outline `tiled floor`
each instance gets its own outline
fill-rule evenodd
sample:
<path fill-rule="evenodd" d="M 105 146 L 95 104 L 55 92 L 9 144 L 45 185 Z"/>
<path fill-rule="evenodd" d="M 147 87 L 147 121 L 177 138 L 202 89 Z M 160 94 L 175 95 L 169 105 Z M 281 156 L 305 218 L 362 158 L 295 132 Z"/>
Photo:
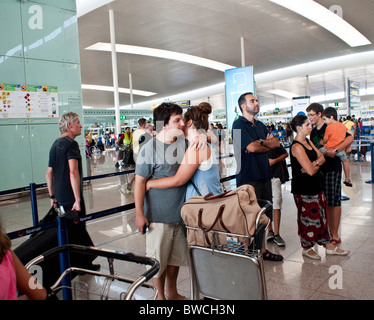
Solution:
<path fill-rule="evenodd" d="M 374 299 L 374 228 L 373 185 L 364 182 L 371 179 L 371 162 L 369 157 L 367 161 L 359 162 L 350 161 L 353 188 L 343 187 L 343 195 L 348 196 L 349 200 L 343 201 L 340 233 L 342 240 L 341 246 L 352 251 L 347 257 L 326 256 L 323 248 L 319 247 L 316 249 L 322 257 L 321 262 L 302 257 L 296 223 L 296 208 L 290 190 L 290 183 L 283 185 L 283 204 L 281 226 L 281 234 L 287 245 L 282 249 L 272 243 L 267 245 L 270 250 L 284 256 L 284 262 L 264 262 L 268 298 L 276 300 L 297 300 L 320 299 L 324 300 L 357 299 Z M 139 255 L 145 255 L 145 238 L 137 232 L 135 224 L 135 214 L 134 209 L 124 212 L 87 222 L 87 228 L 96 246 L 104 248 L 132 252 Z M 133 193 L 127 194 L 126 189 L 127 176 L 116 176 L 104 179 L 91 181 L 85 188 L 85 199 L 89 214 L 133 202 Z M 0 201 L 0 218 L 5 226 L 7 232 L 13 231 L 32 226 L 31 208 L 29 198 Z M 116 158 L 114 151 L 108 151 L 106 155 L 90 161 L 91 174 L 95 175 L 117 171 L 114 165 Z M 145 271 L 145 267 L 132 263 L 115 263 L 115 270 L 126 277 L 135 278 Z M 188 267 L 182 267 L 180 273 L 178 284 L 181 294 L 190 296 L 190 277 Z M 49 210 L 49 200 L 44 193 L 38 196 L 38 209 L 40 218 Z M 104 258 L 98 258 L 97 262 L 102 264 L 102 270 L 107 271 L 108 267 Z M 26 237 L 13 240 L 13 247 L 17 247 Z M 233 169 L 224 169 L 223 176 L 232 174 Z M 225 165 L 232 163 L 233 159 L 224 159 Z M 119 287 L 113 286 L 113 291 L 122 291 Z M 97 280 L 91 280 L 87 282 L 97 284 Z"/>

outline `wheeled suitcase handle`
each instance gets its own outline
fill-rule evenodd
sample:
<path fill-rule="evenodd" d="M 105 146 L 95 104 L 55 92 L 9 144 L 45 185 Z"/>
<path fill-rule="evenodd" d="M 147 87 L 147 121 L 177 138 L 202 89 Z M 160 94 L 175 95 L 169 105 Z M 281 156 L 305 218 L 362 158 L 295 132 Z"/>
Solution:
<path fill-rule="evenodd" d="M 256 229 L 257 229 L 259 225 L 259 221 L 261 217 L 261 215 L 267 211 L 272 209 L 272 203 L 270 201 L 261 199 L 258 199 L 258 203 L 261 207 L 261 210 L 258 212 L 256 220 Z M 270 224 L 270 220 L 269 218 L 269 222 Z"/>
<path fill-rule="evenodd" d="M 159 268 L 159 262 L 155 259 L 147 257 L 139 256 L 132 253 L 127 253 L 119 251 L 104 249 L 93 247 L 84 246 L 72 244 L 67 244 L 57 247 L 53 248 L 38 256 L 26 264 L 26 269 L 33 265 L 44 261 L 60 253 L 65 251 L 76 252 L 84 254 L 99 256 L 116 259 L 124 261 L 133 262 L 140 264 L 147 265 L 152 267 L 140 276 L 143 277 L 148 281 L 158 272 Z"/>

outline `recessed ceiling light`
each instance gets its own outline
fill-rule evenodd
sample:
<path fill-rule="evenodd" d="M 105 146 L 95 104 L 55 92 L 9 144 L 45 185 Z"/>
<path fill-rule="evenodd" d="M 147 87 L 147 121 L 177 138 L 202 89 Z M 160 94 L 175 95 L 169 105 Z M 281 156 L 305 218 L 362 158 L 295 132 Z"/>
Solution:
<path fill-rule="evenodd" d="M 160 58 L 175 60 L 187 63 L 198 65 L 209 68 L 224 72 L 225 70 L 230 69 L 236 68 L 236 67 L 212 60 L 191 55 L 172 51 L 151 48 L 145 47 L 126 45 L 120 44 L 116 44 L 116 53 L 125 53 L 130 54 L 150 56 Z M 108 51 L 109 53 L 111 50 L 111 43 L 106 43 L 99 42 L 86 48 L 86 50 Z"/>
<path fill-rule="evenodd" d="M 91 90 L 108 91 L 114 92 L 114 87 L 108 86 L 96 85 L 92 85 L 82 84 L 81 87 L 83 89 Z M 144 96 L 148 97 L 149 96 L 155 95 L 157 93 L 139 90 L 135 90 L 133 89 L 132 91 L 133 95 L 137 95 Z M 130 89 L 124 88 L 120 88 L 117 90 L 121 93 L 131 94 L 130 93 Z"/>
<path fill-rule="evenodd" d="M 372 43 L 356 29 L 351 25 L 336 14 L 312 0 L 268 0 L 286 8 L 294 12 L 299 14 L 323 27 L 341 39 L 352 47 L 367 45 Z"/>

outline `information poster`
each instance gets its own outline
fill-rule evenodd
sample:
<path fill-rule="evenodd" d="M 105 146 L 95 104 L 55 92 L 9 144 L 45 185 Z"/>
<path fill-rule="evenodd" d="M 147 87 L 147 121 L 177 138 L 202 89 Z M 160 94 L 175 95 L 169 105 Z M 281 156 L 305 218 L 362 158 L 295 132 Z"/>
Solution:
<path fill-rule="evenodd" d="M 0 118 L 35 118 L 58 117 L 58 91 L 57 87 L 49 86 L 24 85 L 10 84 L 0 84 Z"/>
<path fill-rule="evenodd" d="M 225 91 L 226 99 L 226 117 L 227 129 L 232 129 L 232 124 L 238 117 L 241 113 L 238 104 L 238 99 L 242 94 L 247 92 L 251 92 L 255 94 L 254 81 L 253 70 L 253 66 L 249 66 L 240 68 L 230 69 L 225 71 L 225 81 L 226 87 Z"/>
<path fill-rule="evenodd" d="M 307 115 L 306 113 L 306 109 L 310 104 L 310 96 L 302 96 L 300 97 L 294 97 L 292 100 L 292 115 L 293 117 L 297 115 Z"/>

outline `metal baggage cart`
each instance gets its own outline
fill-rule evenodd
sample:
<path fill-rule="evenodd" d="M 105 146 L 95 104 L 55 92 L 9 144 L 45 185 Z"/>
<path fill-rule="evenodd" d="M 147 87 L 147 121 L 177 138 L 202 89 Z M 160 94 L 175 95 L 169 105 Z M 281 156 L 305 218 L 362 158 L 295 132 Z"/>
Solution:
<path fill-rule="evenodd" d="M 71 296 L 72 300 L 136 300 L 155 300 L 157 296 L 157 290 L 154 286 L 147 283 L 159 270 L 159 264 L 157 260 L 148 257 L 138 256 L 134 254 L 92 247 L 88 247 L 71 244 L 67 244 L 52 249 L 28 262 L 25 267 L 29 270 L 34 266 L 58 254 L 65 252 L 75 252 L 107 258 L 109 269 L 109 273 L 95 271 L 71 266 L 65 270 L 50 288 L 46 288 L 50 296 L 54 296 L 59 297 L 61 290 L 68 290 L 67 296 Z M 150 268 L 136 279 L 127 278 L 114 271 L 114 262 L 115 260 L 151 266 Z M 73 274 L 82 276 L 89 275 L 94 277 L 92 282 L 93 286 L 88 282 L 72 280 L 67 282 L 69 286 L 64 286 L 64 280 Z M 116 296 L 110 293 L 113 287 L 118 295 Z"/>
<path fill-rule="evenodd" d="M 263 225 L 259 224 L 259 217 L 267 211 L 272 209 L 272 205 L 269 201 L 258 200 L 259 204 L 264 204 L 257 216 L 256 223 L 256 231 L 253 237 L 248 236 L 217 231 L 210 231 L 212 242 L 210 246 L 205 247 L 193 245 L 189 247 L 190 268 L 191 280 L 191 300 L 199 300 L 201 297 L 219 300 L 267 300 L 266 280 L 265 282 L 263 260 L 261 250 L 264 239 L 264 234 L 268 225 Z M 227 243 L 221 245 L 222 236 L 226 237 Z M 186 226 L 187 229 L 200 230 L 197 228 Z"/>

